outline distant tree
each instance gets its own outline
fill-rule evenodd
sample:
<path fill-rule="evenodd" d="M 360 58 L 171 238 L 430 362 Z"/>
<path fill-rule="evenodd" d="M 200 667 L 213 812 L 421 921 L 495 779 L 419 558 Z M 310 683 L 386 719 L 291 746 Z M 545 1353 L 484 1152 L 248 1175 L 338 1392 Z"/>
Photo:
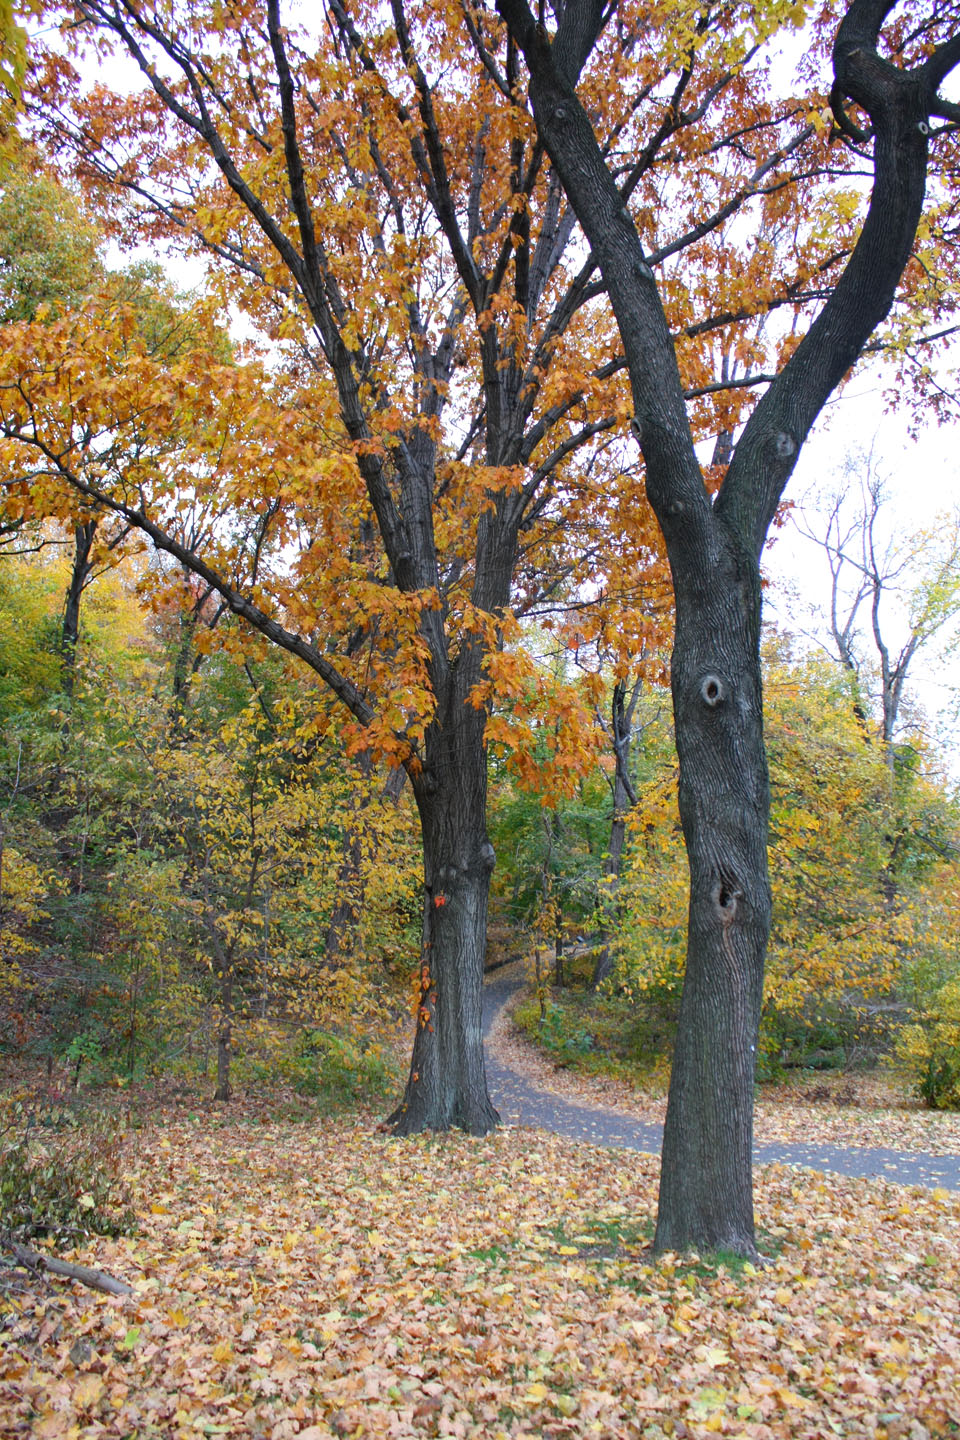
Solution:
<path fill-rule="evenodd" d="M 102 246 L 104 240 L 76 197 L 45 169 L 37 155 L 24 147 L 5 171 L 0 196 L 0 323 L 35 319 L 42 306 L 50 316 L 61 315 L 81 304 L 103 273 Z"/>
<path fill-rule="evenodd" d="M 908 676 L 920 651 L 950 639 L 949 631 L 960 613 L 960 511 L 944 513 L 924 528 L 905 535 L 890 535 L 889 511 L 883 511 L 891 483 L 880 472 L 872 455 L 852 455 L 845 461 L 843 486 L 822 506 L 805 506 L 796 516 L 797 529 L 823 551 L 831 576 L 828 622 L 834 657 L 851 675 L 858 713 L 863 723 L 876 732 L 892 770 L 895 760 L 895 743 Z M 869 714 L 869 692 L 875 688 L 878 714 L 876 721 Z M 891 639 L 891 632 L 905 635 L 898 646 Z"/>
<path fill-rule="evenodd" d="M 26 58 L 26 31 L 16 23 L 13 0 L 0 0 L 0 89 L 5 92 L 9 102 L 19 100 Z"/>
<path fill-rule="evenodd" d="M 138 262 L 123 270 L 108 270 L 103 259 L 104 236 L 76 196 L 45 168 L 37 153 L 22 143 L 16 146 L 4 174 L 0 203 L 0 324 L 57 320 L 92 303 L 130 307 L 136 315 L 136 330 L 148 354 L 168 360 L 206 340 L 218 359 L 228 361 L 232 350 L 225 332 L 210 331 L 190 298 L 177 291 L 156 263 Z M 114 517 L 98 514 L 82 504 L 61 516 L 61 528 L 38 531 L 36 521 L 25 529 L 31 510 L 16 505 L 16 476 L 9 476 L 0 487 L 0 535 L 8 537 L 7 553 L 51 544 L 72 546 L 72 565 L 64 597 L 61 638 L 62 690 L 70 707 L 74 690 L 82 595 L 91 583 L 129 549 L 132 527 Z"/>

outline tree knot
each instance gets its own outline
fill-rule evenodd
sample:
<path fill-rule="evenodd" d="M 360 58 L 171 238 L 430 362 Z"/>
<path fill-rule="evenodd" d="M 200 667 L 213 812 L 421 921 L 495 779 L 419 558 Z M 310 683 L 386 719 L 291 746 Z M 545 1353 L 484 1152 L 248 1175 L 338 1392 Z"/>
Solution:
<path fill-rule="evenodd" d="M 720 677 L 712 673 L 704 676 L 701 682 L 699 692 L 704 705 L 711 709 L 716 709 L 726 700 L 726 689 Z"/>
<path fill-rule="evenodd" d="M 721 877 L 714 885 L 711 891 L 711 901 L 725 930 L 731 926 L 736 916 L 739 902 L 743 897 L 743 893 Z"/>

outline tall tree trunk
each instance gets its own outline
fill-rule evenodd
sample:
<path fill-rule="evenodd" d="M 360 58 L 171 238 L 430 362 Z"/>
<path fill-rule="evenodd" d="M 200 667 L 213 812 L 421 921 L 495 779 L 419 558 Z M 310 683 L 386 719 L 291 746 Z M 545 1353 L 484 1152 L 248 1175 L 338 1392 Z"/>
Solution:
<path fill-rule="evenodd" d="M 756 562 L 728 539 L 718 554 L 698 556 L 692 546 L 685 565 L 675 564 L 677 627 L 672 676 L 676 739 L 680 763 L 680 810 L 690 870 L 689 926 L 686 966 L 664 1135 L 656 1250 L 686 1248 L 694 1237 L 700 1247 L 755 1255 L 752 1195 L 752 1133 L 755 1062 L 771 904 L 767 864 L 769 790 L 763 735 L 760 654 L 760 578 Z"/>
<path fill-rule="evenodd" d="M 172 715 L 178 720 L 182 719 L 186 707 L 189 682 L 194 672 L 194 639 L 197 622 L 196 610 L 188 612 L 180 611 L 177 618 L 178 635 L 172 668 Z"/>
<path fill-rule="evenodd" d="M 217 1034 L 217 1081 L 214 1099 L 225 1103 L 231 1098 L 230 1065 L 231 1058 L 233 1003 L 232 983 L 229 978 L 224 978 L 221 988 L 221 1010 Z"/>
<path fill-rule="evenodd" d="M 664 536 L 673 575 L 677 622 L 672 681 L 680 770 L 680 805 L 691 878 L 687 967 L 665 1132 L 656 1248 L 728 1248 L 748 1255 L 754 1248 L 751 1192 L 752 1084 L 770 901 L 766 862 L 768 783 L 762 736 L 759 642 L 759 560 L 769 528 L 811 426 L 890 308 L 913 245 L 923 209 L 931 115 L 954 119 L 956 107 L 936 93 L 960 60 L 960 42 L 954 32 L 908 71 L 884 58 L 880 31 L 896 0 L 850 0 L 836 33 L 831 106 L 838 129 L 864 146 L 872 139 L 874 185 L 856 246 L 812 326 L 759 399 L 735 447 L 719 493 L 710 501 L 694 450 L 676 352 L 655 277 L 617 181 L 573 87 L 609 16 L 601 0 L 566 0 L 552 39 L 523 0 L 495 0 L 530 68 L 530 96 L 537 127 L 600 267 L 624 346 L 634 404 L 633 430 L 643 455 L 648 496 Z M 872 133 L 862 131 L 846 112 L 849 99 L 869 116 Z"/>
<path fill-rule="evenodd" d="M 81 598 L 92 572 L 91 556 L 98 522 L 95 518 L 76 525 L 74 529 L 75 547 L 70 579 L 65 597 L 64 612 L 61 634 L 61 687 L 68 701 L 72 702 L 75 686 L 77 649 L 79 638 L 79 626 Z"/>
<path fill-rule="evenodd" d="M 327 927 L 324 942 L 323 966 L 332 969 L 337 967 L 340 957 L 348 948 L 355 935 L 360 915 L 361 899 L 360 890 L 363 853 L 361 819 L 358 814 L 349 823 L 343 841 L 340 861 L 337 872 L 334 904 Z"/>
<path fill-rule="evenodd" d="M 482 1035 L 482 990 L 489 886 L 495 857 L 486 829 L 486 754 L 483 742 L 485 712 L 466 703 L 465 687 L 454 666 L 445 704 L 426 735 L 424 772 L 413 784 L 421 822 L 424 852 L 424 899 L 420 984 L 411 1067 L 403 1101 L 390 1120 L 399 1135 L 458 1127 L 476 1136 L 488 1133 L 500 1120 L 487 1091 Z"/>

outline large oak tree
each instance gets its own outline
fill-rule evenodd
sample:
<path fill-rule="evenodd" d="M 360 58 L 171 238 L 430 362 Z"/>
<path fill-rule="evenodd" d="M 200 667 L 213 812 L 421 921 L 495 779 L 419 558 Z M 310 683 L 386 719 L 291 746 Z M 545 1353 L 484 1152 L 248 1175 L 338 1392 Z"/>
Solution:
<path fill-rule="evenodd" d="M 600 0 L 568 0 L 551 35 L 521 0 L 496 0 L 528 62 L 530 99 L 538 130 L 593 249 L 614 310 L 630 374 L 636 437 L 644 457 L 647 489 L 669 554 L 677 609 L 671 681 L 680 772 L 679 805 L 691 873 L 687 959 L 665 1130 L 656 1243 L 658 1250 L 696 1246 L 753 1254 L 752 1124 L 755 1053 L 771 907 L 767 862 L 769 791 L 763 738 L 760 657 L 760 558 L 768 531 L 805 439 L 827 400 L 890 311 L 921 223 L 932 135 L 955 152 L 960 109 L 940 92 L 960 56 L 957 7 L 949 2 L 910 6 L 902 23 L 883 34 L 894 0 L 851 0 L 835 33 L 831 101 L 835 126 L 872 162 L 873 186 L 857 241 L 809 330 L 769 384 L 737 438 L 720 490 L 712 500 L 694 447 L 673 336 L 650 256 L 575 84 L 613 15 Z"/>
<path fill-rule="evenodd" d="M 22 326 L 7 352 L 4 423 L 25 504 L 55 507 L 58 490 L 79 492 L 93 512 L 107 507 L 148 536 L 255 630 L 303 660 L 354 718 L 351 743 L 405 767 L 420 815 L 424 849 L 423 943 L 418 1020 L 409 1083 L 394 1122 L 400 1132 L 456 1125 L 481 1134 L 497 1122 L 485 1083 L 480 1021 L 487 896 L 494 855 L 486 831 L 486 747 L 493 694 L 513 713 L 499 717 L 505 744 L 537 688 L 535 665 L 516 648 L 517 621 L 582 574 L 587 554 L 566 548 L 560 520 L 574 523 L 596 551 L 610 504 L 602 481 L 618 464 L 605 439 L 626 424 L 626 385 L 590 305 L 599 294 L 593 267 L 574 242 L 575 222 L 523 108 L 511 95 L 518 55 L 497 23 L 496 53 L 459 64 L 441 6 L 407 22 L 402 8 L 333 5 L 321 36 L 290 31 L 275 5 L 177 5 L 151 10 L 97 4 L 69 10 L 69 39 L 130 55 L 147 87 L 126 97 L 87 87 L 59 49 L 39 56 L 31 115 L 114 219 L 117 235 L 181 240 L 219 266 L 216 281 L 272 347 L 267 370 L 180 362 L 162 369 L 129 350 L 129 325 L 119 313 L 70 316 L 41 335 Z M 176 515 L 197 502 L 219 500 L 222 521 L 187 539 Z M 644 553 L 656 564 L 649 513 L 636 504 L 630 566 Z M 592 725 L 566 695 L 561 712 L 568 754 Z M 447 73 L 439 89 L 422 70 L 441 53 Z"/>

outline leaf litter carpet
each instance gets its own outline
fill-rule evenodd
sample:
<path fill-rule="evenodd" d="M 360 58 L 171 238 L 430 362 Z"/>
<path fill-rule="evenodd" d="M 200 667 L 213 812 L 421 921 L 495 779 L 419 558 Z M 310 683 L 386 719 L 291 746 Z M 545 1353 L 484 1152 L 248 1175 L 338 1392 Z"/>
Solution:
<path fill-rule="evenodd" d="M 656 1160 L 515 1129 L 479 1141 L 458 1135 L 395 1142 L 366 1122 L 278 1125 L 242 1118 L 217 1124 L 180 1116 L 138 1134 L 129 1155 L 141 1229 L 129 1238 L 92 1240 L 73 1257 L 123 1276 L 135 1286 L 134 1296 L 114 1299 L 77 1288 L 32 1286 L 11 1305 L 0 1334 L 0 1433 L 7 1437 L 134 1437 L 138 1440 L 225 1435 L 316 1440 L 331 1436 L 631 1437 L 673 1435 L 940 1437 L 960 1423 L 960 1196 L 764 1166 L 758 1178 L 757 1211 L 767 1266 L 710 1270 L 684 1259 L 652 1261 L 646 1245 L 655 1202 Z"/>
<path fill-rule="evenodd" d="M 652 1259 L 649 1249 L 656 1199 L 657 1158 L 518 1127 L 477 1141 L 458 1134 L 397 1141 L 377 1130 L 376 1116 L 279 1124 L 249 1102 L 196 1115 L 175 1107 L 128 1139 L 128 1173 L 139 1221 L 135 1234 L 115 1240 L 93 1238 L 68 1257 L 121 1276 L 135 1287 L 128 1299 L 36 1279 L 0 1294 L 0 1433 L 4 1440 L 169 1440 L 209 1436 L 326 1440 L 330 1437 L 482 1436 L 486 1440 L 732 1436 L 934 1440 L 960 1433 L 960 1195 L 947 1190 L 812 1173 L 776 1163 L 758 1167 L 757 1218 L 766 1265 L 708 1267 L 687 1256 Z"/>

